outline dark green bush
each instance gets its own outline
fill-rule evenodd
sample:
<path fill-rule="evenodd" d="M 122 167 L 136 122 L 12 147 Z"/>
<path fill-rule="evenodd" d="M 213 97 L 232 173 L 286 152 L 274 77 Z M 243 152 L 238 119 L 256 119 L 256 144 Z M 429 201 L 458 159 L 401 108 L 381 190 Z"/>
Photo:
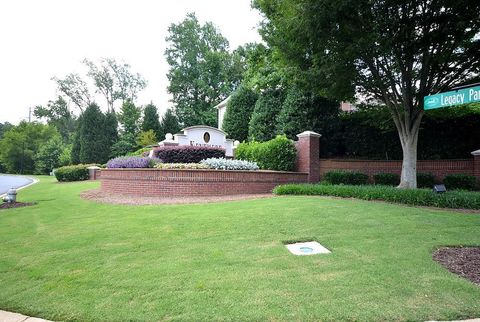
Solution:
<path fill-rule="evenodd" d="M 80 181 L 89 179 L 89 172 L 87 168 L 92 165 L 79 164 L 79 165 L 66 166 L 58 168 L 54 172 L 56 178 L 59 182 Z"/>
<path fill-rule="evenodd" d="M 360 172 L 340 170 L 336 170 L 325 173 L 324 180 L 331 184 L 357 185 L 363 185 L 367 184 L 368 180 L 368 175 Z"/>
<path fill-rule="evenodd" d="M 265 170 L 288 171 L 293 171 L 295 167 L 296 151 L 294 142 L 285 136 L 277 136 L 276 138 L 263 143 L 257 142 L 241 143 L 235 152 L 235 158 L 241 160 L 256 162 L 260 168 Z"/>
<path fill-rule="evenodd" d="M 433 193 L 431 189 L 400 189 L 392 187 L 380 186 L 325 185 L 321 184 L 311 185 L 313 184 L 289 184 L 276 187 L 273 192 L 278 195 L 312 195 L 331 196 L 347 198 L 356 198 L 366 200 L 381 200 L 389 202 L 418 206 L 425 206 L 446 208 L 465 209 L 480 209 L 480 192 L 456 191 L 450 191 L 440 194 Z"/>
<path fill-rule="evenodd" d="M 417 187 L 420 188 L 432 188 L 435 183 L 435 180 L 433 174 L 429 173 L 417 173 Z"/>
<path fill-rule="evenodd" d="M 375 184 L 378 185 L 397 186 L 400 182 L 400 177 L 398 174 L 386 173 L 378 173 L 373 176 Z"/>
<path fill-rule="evenodd" d="M 474 176 L 462 174 L 452 174 L 446 176 L 443 181 L 447 189 L 451 189 L 475 190 L 476 186 L 476 179 Z"/>
<path fill-rule="evenodd" d="M 164 163 L 197 163 L 204 159 L 213 158 L 225 158 L 225 149 L 216 147 L 194 146 L 185 145 L 183 146 L 162 146 L 154 149 L 154 156 L 159 159 Z"/>

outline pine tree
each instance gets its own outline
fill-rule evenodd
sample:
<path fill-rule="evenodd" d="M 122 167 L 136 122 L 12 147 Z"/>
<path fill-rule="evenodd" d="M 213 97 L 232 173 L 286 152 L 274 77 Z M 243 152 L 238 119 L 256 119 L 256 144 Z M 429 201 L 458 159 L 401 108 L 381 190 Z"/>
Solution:
<path fill-rule="evenodd" d="M 241 141 L 239 142 L 246 141 L 248 137 L 248 127 L 258 96 L 254 91 L 242 85 L 234 92 L 228 102 L 226 111 L 222 126 L 223 130 L 227 133 L 230 138 Z"/>
<path fill-rule="evenodd" d="M 283 91 L 279 89 L 270 89 L 263 92 L 256 103 L 249 124 L 249 139 L 257 141 L 266 141 L 275 137 L 276 133 L 276 119 L 281 109 L 284 97 Z"/>
<path fill-rule="evenodd" d="M 110 148 L 106 143 L 104 130 L 105 124 L 105 116 L 100 109 L 95 103 L 91 103 L 85 110 L 82 116 L 82 124 L 80 132 L 80 162 L 85 164 L 94 163 L 105 163 L 108 159 Z"/>
<path fill-rule="evenodd" d="M 105 117 L 104 136 L 105 142 L 105 146 L 108 147 L 108 154 L 110 157 L 112 147 L 118 140 L 118 123 L 116 115 L 114 111 L 111 111 L 106 113 Z"/>
<path fill-rule="evenodd" d="M 83 125 L 83 122 L 82 113 L 77 120 L 76 129 L 73 137 L 73 141 L 71 153 L 71 160 L 72 164 L 79 164 L 80 162 L 81 139 L 81 129 Z"/>
<path fill-rule="evenodd" d="M 174 113 L 171 109 L 167 109 L 165 113 L 162 118 L 161 125 L 162 136 L 158 139 L 161 141 L 165 139 L 165 135 L 168 133 L 174 134 L 179 132 L 181 129 L 177 118 Z"/>
<path fill-rule="evenodd" d="M 126 100 L 122 105 L 120 113 L 118 116 L 119 121 L 122 126 L 122 130 L 123 130 L 122 134 L 128 134 L 134 137 L 136 137 L 139 131 L 140 126 L 141 110 L 140 108 L 135 106 L 132 101 Z"/>
<path fill-rule="evenodd" d="M 146 132 L 150 130 L 154 130 L 153 131 L 159 140 L 162 134 L 160 122 L 159 117 L 156 106 L 151 103 L 144 107 L 144 114 L 143 121 L 141 126 L 142 132 Z"/>

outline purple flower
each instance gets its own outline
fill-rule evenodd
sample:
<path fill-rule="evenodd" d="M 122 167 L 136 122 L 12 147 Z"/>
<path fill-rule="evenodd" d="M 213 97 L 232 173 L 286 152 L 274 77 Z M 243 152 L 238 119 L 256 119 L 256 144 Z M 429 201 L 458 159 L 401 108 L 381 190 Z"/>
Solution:
<path fill-rule="evenodd" d="M 158 161 L 157 159 L 153 159 L 148 157 L 128 156 L 124 157 L 119 157 L 112 159 L 107 162 L 107 168 L 152 168 Z"/>

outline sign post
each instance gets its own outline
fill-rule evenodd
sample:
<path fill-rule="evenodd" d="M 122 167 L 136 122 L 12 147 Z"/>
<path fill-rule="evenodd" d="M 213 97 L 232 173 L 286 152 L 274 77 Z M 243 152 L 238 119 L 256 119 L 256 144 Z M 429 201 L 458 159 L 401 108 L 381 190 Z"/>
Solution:
<path fill-rule="evenodd" d="M 480 86 L 476 86 L 474 87 L 467 88 L 426 96 L 424 98 L 424 110 L 429 110 L 433 109 L 460 105 L 477 102 L 480 102 Z"/>

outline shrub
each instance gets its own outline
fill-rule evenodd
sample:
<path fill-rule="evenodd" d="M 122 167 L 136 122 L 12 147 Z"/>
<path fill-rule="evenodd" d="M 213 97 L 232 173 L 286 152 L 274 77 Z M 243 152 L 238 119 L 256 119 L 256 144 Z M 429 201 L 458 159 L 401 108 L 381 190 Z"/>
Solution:
<path fill-rule="evenodd" d="M 447 208 L 480 209 L 480 193 L 476 192 L 458 191 L 450 191 L 440 194 L 435 193 L 430 189 L 400 189 L 392 187 L 380 186 L 356 186 L 348 185 L 296 184 L 289 184 L 276 187 L 273 192 L 278 195 L 312 195 L 331 196 L 347 198 L 356 198 L 366 200 L 381 200 L 396 203 L 418 206 L 425 206 Z"/>
<path fill-rule="evenodd" d="M 443 181 L 447 189 L 456 189 L 471 190 L 475 190 L 476 186 L 476 179 L 474 176 L 462 174 L 452 174 L 446 176 Z"/>
<path fill-rule="evenodd" d="M 124 156 L 126 157 L 119 157 L 112 159 L 107 162 L 107 168 L 150 168 L 154 167 L 154 165 L 159 161 L 148 157 L 128 156 Z"/>
<path fill-rule="evenodd" d="M 152 148 L 148 147 L 144 147 L 146 148 L 141 148 L 133 152 L 127 153 L 126 157 L 127 156 L 141 156 L 145 157 L 149 155 L 150 150 L 152 150 Z"/>
<path fill-rule="evenodd" d="M 200 161 L 200 163 L 206 166 L 211 169 L 224 170 L 260 170 L 256 162 L 252 162 L 243 160 L 232 160 L 221 158 L 211 158 Z"/>
<path fill-rule="evenodd" d="M 400 182 L 400 177 L 398 174 L 386 173 L 378 173 L 373 176 L 375 184 L 378 185 L 397 186 Z"/>
<path fill-rule="evenodd" d="M 65 166 L 54 170 L 54 174 L 57 180 L 60 182 L 81 181 L 89 179 L 89 175 L 88 166 L 95 166 L 91 164 L 88 165 L 82 164 L 78 164 L 80 165 Z"/>
<path fill-rule="evenodd" d="M 430 173 L 417 173 L 417 187 L 420 188 L 432 188 L 435 183 L 434 176 Z"/>
<path fill-rule="evenodd" d="M 266 142 L 260 143 L 261 142 L 241 143 L 236 151 L 236 159 L 251 161 L 256 162 L 261 169 L 283 171 L 293 171 L 295 167 L 296 149 L 293 141 L 284 136 L 277 136 L 276 138 Z"/>
<path fill-rule="evenodd" d="M 154 150 L 154 155 L 165 163 L 197 163 L 204 159 L 211 158 L 220 158 L 225 157 L 225 150 L 222 148 L 207 147 L 199 146 L 162 146 Z"/>
<path fill-rule="evenodd" d="M 367 184 L 368 180 L 368 175 L 360 172 L 340 170 L 336 170 L 325 173 L 324 180 L 331 184 L 357 185 L 363 185 Z"/>
<path fill-rule="evenodd" d="M 171 169 L 208 169 L 208 166 L 203 164 L 197 163 L 159 163 L 155 165 L 155 168 L 168 170 Z"/>

